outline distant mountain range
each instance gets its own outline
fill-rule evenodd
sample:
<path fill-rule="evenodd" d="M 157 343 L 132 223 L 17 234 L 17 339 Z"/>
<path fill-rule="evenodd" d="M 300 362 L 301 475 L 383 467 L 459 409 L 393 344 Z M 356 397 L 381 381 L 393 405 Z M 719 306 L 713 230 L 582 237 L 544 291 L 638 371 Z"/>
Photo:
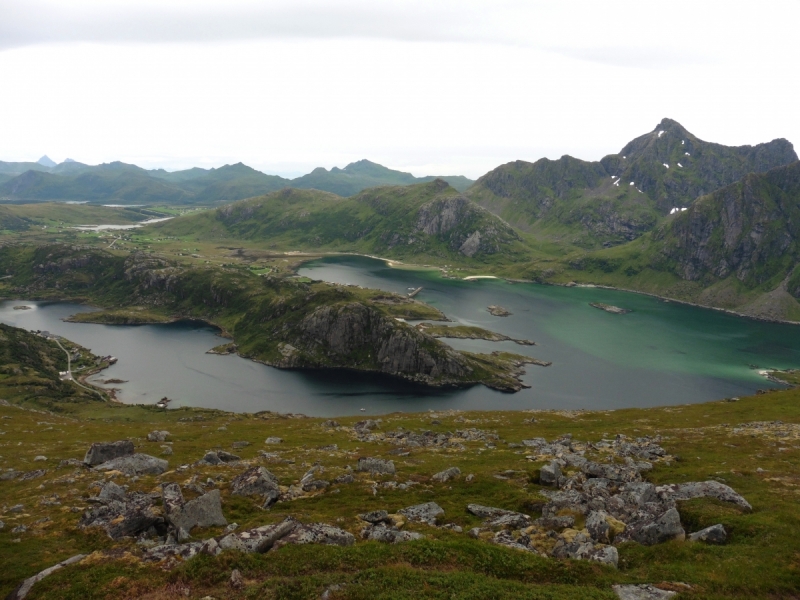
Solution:
<path fill-rule="evenodd" d="M 220 204 L 261 195 L 284 188 L 316 189 L 334 193 L 341 196 L 351 196 L 366 188 L 387 185 L 407 185 L 432 181 L 437 177 L 415 177 L 409 173 L 393 170 L 365 160 L 349 164 L 344 169 L 334 168 L 330 170 L 319 168 L 304 176 L 294 179 L 264 174 L 241 163 L 210 169 L 194 168 L 182 171 L 148 170 L 129 164 L 115 162 L 92 166 L 69 160 L 57 165 L 45 155 L 36 163 L 0 162 L 0 202 L 84 201 L 121 204 L 168 204 L 201 205 Z M 442 177 L 458 190 L 464 190 L 474 182 L 462 176 Z"/>

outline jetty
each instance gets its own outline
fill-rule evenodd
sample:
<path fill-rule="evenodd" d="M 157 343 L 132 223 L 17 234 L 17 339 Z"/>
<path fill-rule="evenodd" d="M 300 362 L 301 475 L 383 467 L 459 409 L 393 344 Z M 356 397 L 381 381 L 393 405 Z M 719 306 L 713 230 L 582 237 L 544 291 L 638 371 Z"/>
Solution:
<path fill-rule="evenodd" d="M 419 287 L 415 289 L 412 292 L 408 293 L 408 297 L 410 298 L 414 298 L 421 290 L 422 292 L 423 287 Z"/>

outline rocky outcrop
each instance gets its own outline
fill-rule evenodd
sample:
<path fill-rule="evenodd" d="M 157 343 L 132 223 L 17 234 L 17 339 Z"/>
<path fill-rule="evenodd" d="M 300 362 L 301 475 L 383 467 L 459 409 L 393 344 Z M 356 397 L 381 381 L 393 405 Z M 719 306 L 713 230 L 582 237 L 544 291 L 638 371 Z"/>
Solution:
<path fill-rule="evenodd" d="M 91 466 L 95 466 L 117 458 L 133 455 L 135 450 L 133 443 L 129 440 L 122 440 L 117 442 L 93 443 L 85 455 L 84 462 Z"/>
<path fill-rule="evenodd" d="M 94 467 L 96 470 L 107 471 L 120 471 L 130 476 L 141 475 L 159 475 L 165 472 L 169 466 L 166 460 L 157 458 L 146 454 L 137 453 L 129 456 L 125 456 L 104 462 Z"/>
<path fill-rule="evenodd" d="M 257 466 L 251 468 L 237 476 L 231 483 L 230 489 L 233 495 L 248 496 L 258 496 L 264 499 L 265 506 L 268 506 L 276 501 L 280 495 L 280 490 L 277 477 L 264 467 Z"/>

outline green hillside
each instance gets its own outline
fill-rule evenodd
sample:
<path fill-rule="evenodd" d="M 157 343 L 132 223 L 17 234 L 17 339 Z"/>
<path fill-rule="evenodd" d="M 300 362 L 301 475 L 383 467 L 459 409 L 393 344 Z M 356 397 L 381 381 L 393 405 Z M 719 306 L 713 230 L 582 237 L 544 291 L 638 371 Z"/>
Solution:
<path fill-rule="evenodd" d="M 316 190 L 287 189 L 194 215 L 181 217 L 149 227 L 155 235 L 185 236 L 197 240 L 246 240 L 260 242 L 269 247 L 287 250 L 328 250 L 369 253 L 401 259 L 440 260 L 516 261 L 527 259 L 529 250 L 515 231 L 495 216 L 471 202 L 441 179 L 428 183 L 406 186 L 392 186 L 368 189 L 348 199 Z"/>
<path fill-rule="evenodd" d="M 519 161 L 500 166 L 482 177 L 465 193 L 468 197 L 523 230 L 565 243 L 570 241 L 585 248 L 617 244 L 632 240 L 655 227 L 661 217 L 669 214 L 674 208 L 689 207 L 696 198 L 739 180 L 749 173 L 761 172 L 796 161 L 797 157 L 791 144 L 783 138 L 755 146 L 730 147 L 702 141 L 671 119 L 663 119 L 653 131 L 630 142 L 617 154 L 607 156 L 598 162 L 589 162 L 565 156 L 558 160 L 542 159 L 534 163 Z"/>

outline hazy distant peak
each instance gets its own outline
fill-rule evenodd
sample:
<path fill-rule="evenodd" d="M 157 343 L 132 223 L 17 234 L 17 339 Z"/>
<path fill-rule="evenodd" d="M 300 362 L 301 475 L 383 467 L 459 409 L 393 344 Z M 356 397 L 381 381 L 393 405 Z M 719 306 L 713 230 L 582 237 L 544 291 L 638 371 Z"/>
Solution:
<path fill-rule="evenodd" d="M 62 164 L 65 163 L 75 163 L 76 161 L 74 159 L 70 158 L 66 158 L 63 162 Z"/>
<path fill-rule="evenodd" d="M 57 165 L 56 164 L 56 163 L 46 155 L 44 155 L 36 162 L 39 164 L 46 167 L 51 168 Z"/>

